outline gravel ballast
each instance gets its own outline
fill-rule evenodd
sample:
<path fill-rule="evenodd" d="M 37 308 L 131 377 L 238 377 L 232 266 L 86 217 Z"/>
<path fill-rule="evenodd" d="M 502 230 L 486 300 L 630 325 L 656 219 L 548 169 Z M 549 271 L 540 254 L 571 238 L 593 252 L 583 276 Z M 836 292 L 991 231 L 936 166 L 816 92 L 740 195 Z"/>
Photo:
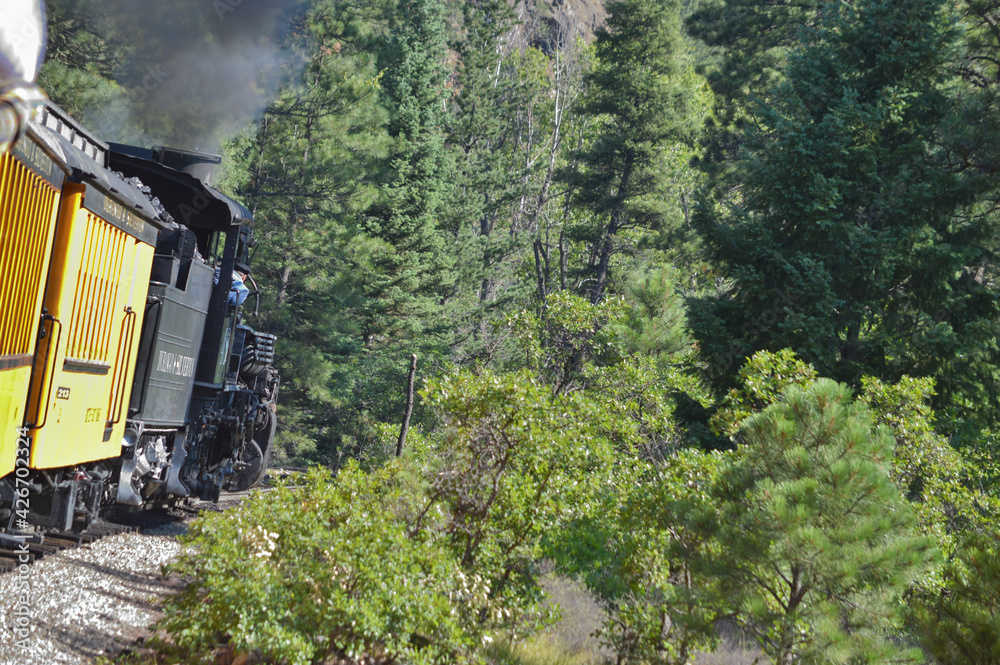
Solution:
<path fill-rule="evenodd" d="M 117 652 L 149 634 L 148 626 L 159 618 L 159 600 L 177 590 L 176 582 L 163 579 L 160 568 L 176 557 L 181 547 L 174 537 L 176 529 L 170 527 L 149 532 L 109 536 L 89 545 L 51 555 L 17 572 L 0 575 L 0 665 L 90 664 L 96 657 Z"/>

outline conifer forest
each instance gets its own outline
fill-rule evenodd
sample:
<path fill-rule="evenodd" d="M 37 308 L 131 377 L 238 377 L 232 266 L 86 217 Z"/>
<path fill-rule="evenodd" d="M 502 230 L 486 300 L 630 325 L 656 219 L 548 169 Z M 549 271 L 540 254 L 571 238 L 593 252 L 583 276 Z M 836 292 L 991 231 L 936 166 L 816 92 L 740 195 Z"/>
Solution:
<path fill-rule="evenodd" d="M 170 662 L 209 662 L 222 642 L 259 663 L 707 663 L 725 631 L 737 631 L 763 664 L 1000 663 L 1000 0 L 161 0 L 48 0 L 49 54 L 38 82 L 52 99 L 107 140 L 220 153 L 224 165 L 214 185 L 254 213 L 254 277 L 261 296 L 251 325 L 276 335 L 280 388 L 275 465 L 311 468 L 273 491 L 196 521 L 177 569 L 191 582 L 169 605 L 161 625 Z M 591 660 L 529 660 L 524 648 L 558 618 L 541 581 L 548 575 L 580 584 L 601 607 Z"/>

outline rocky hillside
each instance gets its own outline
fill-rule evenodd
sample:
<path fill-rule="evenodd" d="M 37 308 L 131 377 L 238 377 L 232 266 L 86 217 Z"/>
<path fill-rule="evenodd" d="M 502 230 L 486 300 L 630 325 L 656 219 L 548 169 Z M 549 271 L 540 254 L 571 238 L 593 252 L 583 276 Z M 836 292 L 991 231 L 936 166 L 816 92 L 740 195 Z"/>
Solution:
<path fill-rule="evenodd" d="M 605 0 L 526 0 L 518 6 L 521 17 L 520 30 L 523 36 L 528 42 L 544 48 L 551 44 L 553 37 L 570 37 L 580 34 L 586 42 L 592 41 L 595 29 L 604 22 L 606 15 L 604 6 Z"/>
<path fill-rule="evenodd" d="M 592 39 L 594 30 L 603 23 L 607 13 L 604 8 L 604 0 L 545 0 L 538 2 L 538 6 L 544 6 L 544 11 L 557 20 L 564 21 L 579 30 L 588 42 Z"/>

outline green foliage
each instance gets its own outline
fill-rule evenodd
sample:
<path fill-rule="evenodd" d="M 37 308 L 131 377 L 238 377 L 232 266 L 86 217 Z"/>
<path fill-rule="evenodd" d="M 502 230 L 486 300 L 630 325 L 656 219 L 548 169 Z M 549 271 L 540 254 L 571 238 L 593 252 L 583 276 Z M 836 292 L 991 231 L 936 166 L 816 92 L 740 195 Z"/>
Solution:
<path fill-rule="evenodd" d="M 875 425 L 886 427 L 896 441 L 889 476 L 915 510 L 921 533 L 933 538 L 946 554 L 952 553 L 955 538 L 970 530 L 982 530 L 994 519 L 998 508 L 995 499 L 982 491 L 978 473 L 949 444 L 946 438 L 934 430 L 934 415 L 929 402 L 934 395 L 932 379 L 916 379 L 904 376 L 898 383 L 888 384 L 872 377 L 863 377 L 859 402 L 865 404 Z M 793 386 L 807 387 L 817 379 L 816 369 L 799 360 L 789 349 L 777 353 L 758 352 L 740 370 L 740 386 L 729 391 L 711 422 L 718 432 L 742 442 L 739 434 L 745 419 L 780 400 L 786 391 Z"/>
<path fill-rule="evenodd" d="M 676 354 L 683 350 L 688 343 L 685 313 L 683 303 L 677 289 L 676 281 L 679 271 L 668 266 L 646 266 L 631 273 L 623 289 L 627 309 L 625 321 L 624 342 L 628 353 L 649 355 L 655 358 Z"/>
<path fill-rule="evenodd" d="M 764 652 L 776 663 L 903 662 L 919 662 L 919 654 L 900 645 L 893 637 L 900 629 L 900 600 L 903 592 L 926 572 L 936 556 L 932 540 L 914 533 L 915 516 L 889 477 L 892 458 L 892 438 L 886 430 L 874 428 L 864 406 L 852 403 L 849 388 L 821 378 L 807 386 L 787 388 L 781 400 L 745 420 L 740 434 L 745 444 L 726 464 L 720 478 L 719 541 L 726 544 L 717 561 L 718 571 L 748 629 L 756 635 Z"/>
<path fill-rule="evenodd" d="M 258 249 L 254 257 L 254 274 L 262 292 L 260 321 L 253 324 L 278 335 L 276 363 L 283 376 L 277 443 L 290 459 L 314 458 L 330 464 L 339 464 L 345 437 L 360 436 L 349 398 L 344 399 L 342 385 L 349 385 L 353 361 L 362 351 L 359 268 L 371 264 L 372 245 L 351 229 L 355 216 L 373 200 L 374 160 L 386 154 L 389 142 L 384 126 L 386 116 L 379 104 L 374 57 L 345 46 L 329 35 L 336 28 L 320 4 L 309 16 L 294 45 L 310 58 L 300 77 L 288 83 L 269 108 L 256 131 L 233 142 L 230 176 L 235 194 L 254 212 Z"/>
<path fill-rule="evenodd" d="M 39 84 L 50 98 L 70 113 L 100 127 L 108 125 L 117 117 L 127 116 L 127 96 L 125 91 L 113 81 L 103 78 L 100 74 L 84 69 L 71 68 L 59 61 L 49 60 L 44 64 L 39 77 Z M 123 128 L 125 133 L 138 131 L 134 128 Z"/>
<path fill-rule="evenodd" d="M 233 512 L 207 514 L 194 523 L 184 541 L 190 546 L 172 569 L 192 580 L 182 593 L 168 601 L 161 627 L 170 632 L 174 645 L 196 656 L 226 637 L 234 648 L 244 651 L 258 650 L 266 658 L 304 665 L 335 655 L 355 659 L 366 656 L 419 663 L 460 662 L 465 651 L 475 648 L 479 612 L 490 607 L 489 590 L 481 579 L 465 575 L 440 542 L 408 531 L 403 516 L 419 494 L 396 465 L 370 475 L 348 465 L 333 483 L 327 473 L 315 471 L 267 494 L 257 494 Z"/>
<path fill-rule="evenodd" d="M 440 333 L 440 301 L 451 289 L 454 277 L 441 223 L 453 178 L 453 163 L 445 147 L 443 130 L 446 74 L 447 39 L 442 0 L 402 0 L 392 21 L 393 31 L 379 47 L 382 99 L 390 114 L 386 128 L 393 144 L 380 166 L 379 193 L 360 220 L 360 230 L 378 242 L 370 256 L 370 265 L 365 265 L 359 283 L 363 297 L 359 311 L 362 338 L 368 347 L 379 347 L 395 337 Z"/>
<path fill-rule="evenodd" d="M 997 124 L 997 106 L 1000 101 L 998 86 L 998 55 L 1000 51 L 1000 34 L 996 29 L 1000 8 L 996 0 L 966 0 L 960 3 L 961 14 L 958 26 L 961 32 L 963 52 L 958 68 L 963 84 L 958 91 L 962 103 L 955 106 L 946 126 L 950 156 L 960 168 L 975 180 L 981 201 L 972 214 L 979 216 L 991 216 L 995 214 L 992 208 L 997 199 L 997 172 L 994 167 L 1000 146 L 997 142 L 1000 135 L 1000 128 Z"/>
<path fill-rule="evenodd" d="M 502 322 L 517 343 L 517 350 L 523 356 L 513 358 L 511 364 L 517 367 L 524 365 L 538 373 L 558 394 L 584 389 L 589 383 L 588 367 L 614 363 L 622 358 L 624 311 L 623 302 L 616 297 L 593 306 L 583 298 L 561 290 L 552 294 L 547 300 L 545 309 L 541 316 L 526 310 L 511 315 Z"/>
<path fill-rule="evenodd" d="M 683 333 L 677 318 L 683 314 L 658 298 L 666 295 L 653 289 L 641 293 L 639 288 L 630 307 L 622 298 L 608 298 L 593 306 L 585 298 L 563 291 L 551 293 L 540 316 L 526 311 L 509 317 L 502 323 L 517 342 L 516 347 L 524 357 L 512 356 L 510 366 L 530 368 L 557 394 L 582 393 L 602 415 L 596 422 L 606 438 L 627 458 L 659 459 L 670 455 L 683 444 L 673 414 L 679 394 L 698 396 L 703 392 L 699 383 L 685 372 L 677 338 L 651 337 L 665 330 L 679 338 Z M 650 344 L 640 351 L 629 346 Z M 644 305 L 640 297 L 649 298 Z"/>
<path fill-rule="evenodd" d="M 478 287 L 482 280 L 496 280 L 496 265 L 510 248 L 511 235 L 496 237 L 493 232 L 502 220 L 511 195 L 508 190 L 519 181 L 507 169 L 517 134 L 512 123 L 523 88 L 539 87 L 545 76 L 537 76 L 538 65 L 547 64 L 547 59 L 534 49 L 527 49 L 524 54 L 515 53 L 505 42 L 505 37 L 515 24 L 515 13 L 507 0 L 482 0 L 461 3 L 462 29 L 455 39 L 454 48 L 459 59 L 455 73 L 457 89 L 447 126 L 449 142 L 456 148 L 459 180 L 455 195 L 459 210 L 452 211 L 450 217 L 460 225 L 473 231 L 476 239 L 468 270 L 474 271 L 473 284 Z M 495 294 L 480 293 L 480 300 L 489 302 Z M 523 80 L 518 80 L 510 74 L 519 69 Z"/>
<path fill-rule="evenodd" d="M 102 12 L 99 3 L 94 0 L 48 0 L 45 4 L 48 33 L 46 56 L 48 62 L 61 64 L 67 68 L 86 71 L 106 80 L 113 79 L 116 69 L 122 65 L 132 45 L 127 34 L 114 21 L 114 17 Z"/>
<path fill-rule="evenodd" d="M 663 612 L 663 602 L 696 604 L 695 596 L 673 589 L 670 568 L 677 560 L 672 554 L 657 551 L 670 538 L 665 527 L 640 524 L 640 511 L 667 504 L 682 514 L 693 504 L 685 489 L 696 490 L 690 474 L 701 473 L 700 458 L 674 456 L 679 438 L 672 419 L 671 389 L 683 384 L 662 353 L 659 365 L 649 354 L 629 353 L 622 333 L 631 331 L 622 301 L 609 298 L 596 305 L 566 292 L 553 292 L 542 315 L 522 313 L 505 321 L 525 355 L 524 368 L 497 375 L 487 370 L 428 382 L 424 398 L 443 417 L 446 439 L 430 463 L 432 495 L 444 499 L 455 521 L 453 536 L 463 558 L 499 572 L 503 585 L 517 584 L 523 598 L 532 592 L 531 562 L 547 551 L 558 559 L 563 570 L 585 576 L 590 586 L 616 604 L 615 621 L 626 629 L 608 629 L 608 639 L 635 653 L 673 653 L 662 639 L 651 643 L 652 633 L 637 633 L 635 612 Z M 684 653 L 711 640 L 711 631 L 698 632 L 677 622 L 676 634 L 685 633 L 680 651 Z M 637 306 L 633 316 L 658 319 Z M 610 488 L 636 487 L 637 497 Z M 641 469 L 650 463 L 655 471 L 645 478 Z M 634 585 L 635 601 L 625 599 Z M 657 572 L 650 572 L 642 565 L 651 564 Z M 682 499 L 666 500 L 680 492 Z"/>
<path fill-rule="evenodd" d="M 704 138 L 705 151 L 699 165 L 714 174 L 733 167 L 732 155 L 741 148 L 741 133 L 752 120 L 750 105 L 756 101 L 768 102 L 776 85 L 783 79 L 789 50 L 799 44 L 804 30 L 814 26 L 825 0 L 810 0 L 792 3 L 763 3 L 758 0 L 705 0 L 685 19 L 685 26 L 690 34 L 708 46 L 715 57 L 703 60 L 700 64 L 706 70 L 706 78 L 714 93 L 715 109 Z"/>
<path fill-rule="evenodd" d="M 922 533 L 933 538 L 946 555 L 951 556 L 963 534 L 986 531 L 996 521 L 999 506 L 996 499 L 981 491 L 976 470 L 965 461 L 934 428 L 930 401 L 933 395 L 933 382 L 929 379 L 902 378 L 898 383 L 890 385 L 867 376 L 863 381 L 863 393 L 859 400 L 868 406 L 876 424 L 887 426 L 894 434 L 896 443 L 891 472 L 892 479 L 915 508 Z"/>
<path fill-rule="evenodd" d="M 611 297 L 595 305 L 565 292 L 551 293 L 541 317 L 524 313 L 508 322 L 527 355 L 528 365 L 559 394 L 572 396 L 585 405 L 591 426 L 614 452 L 612 459 L 592 471 L 598 492 L 590 502 L 570 499 L 577 507 L 559 536 L 546 538 L 546 549 L 566 573 L 582 577 L 609 607 L 609 620 L 602 632 L 602 640 L 626 662 L 685 663 L 695 649 L 710 645 L 715 638 L 711 623 L 715 606 L 704 603 L 712 584 L 692 586 L 693 569 L 688 566 L 710 537 L 696 524 L 714 511 L 707 494 L 715 467 L 715 458 L 691 452 L 676 452 L 682 443 L 674 422 L 672 391 L 691 387 L 670 359 L 677 347 L 649 334 L 665 324 L 679 335 L 676 318 L 682 314 L 670 306 L 670 282 L 663 273 L 635 286 L 630 305 Z M 652 343 L 642 346 L 643 332 Z"/>
<path fill-rule="evenodd" d="M 739 430 L 744 419 L 757 412 L 761 411 L 779 399 L 790 386 L 804 386 L 813 382 L 818 376 L 814 368 L 797 358 L 790 349 L 783 349 L 776 353 L 764 351 L 756 353 L 744 364 L 739 373 L 739 387 L 731 389 L 722 402 L 719 409 L 712 420 L 713 429 L 718 433 L 733 437 Z"/>
<path fill-rule="evenodd" d="M 997 329 L 995 299 L 974 275 L 989 260 L 985 247 L 994 233 L 991 221 L 977 216 L 956 224 L 955 217 L 971 199 L 967 183 L 940 155 L 940 127 L 951 107 L 946 94 L 955 81 L 948 67 L 955 45 L 949 3 L 927 0 L 888 3 L 879 0 L 829 6 L 790 57 L 786 80 L 774 89 L 769 103 L 755 106 L 755 124 L 743 134 L 748 143 L 736 173 L 714 199 L 703 201 L 696 218 L 715 260 L 733 285 L 726 293 L 694 303 L 690 314 L 707 357 L 721 359 L 762 349 L 792 348 L 821 373 L 858 385 L 864 373 L 893 382 L 904 374 L 936 376 L 941 394 L 937 406 L 950 405 L 991 418 L 993 400 L 971 397 L 990 393 L 992 331 Z M 728 367 L 723 362 L 712 367 L 718 387 L 729 385 Z"/>
<path fill-rule="evenodd" d="M 335 444 L 325 443 L 319 450 L 323 456 L 315 458 L 334 468 L 349 459 L 364 459 L 366 465 L 383 454 L 388 430 L 394 428 L 397 436 L 401 425 L 407 399 L 407 379 L 411 358 L 407 348 L 393 348 L 377 352 L 363 353 L 340 360 L 329 382 L 332 395 L 329 410 L 322 414 L 329 430 L 325 433 Z M 438 359 L 430 353 L 420 353 L 414 385 L 419 389 L 427 375 L 435 373 Z M 431 425 L 432 416 L 419 398 L 415 402 L 411 425 Z"/>
<path fill-rule="evenodd" d="M 1000 436 L 995 429 L 981 429 L 970 423 L 965 423 L 965 427 L 955 434 L 951 436 L 950 443 L 958 449 L 963 457 L 974 471 L 978 483 L 985 493 L 993 497 L 1000 497 Z"/>
<path fill-rule="evenodd" d="M 194 548 L 177 564 L 177 571 L 194 581 L 169 607 L 163 625 L 180 648 L 198 654 L 225 638 L 239 650 L 259 649 L 264 656 L 302 663 L 329 656 L 404 658 L 409 662 L 462 662 L 500 632 L 517 634 L 544 620 L 536 567 L 542 535 L 557 531 L 565 520 L 587 511 L 603 469 L 611 464 L 612 448 L 603 435 L 608 417 L 579 393 L 557 394 L 528 371 L 503 374 L 458 372 L 428 381 L 422 395 L 441 420 L 440 433 L 428 439 L 417 435 L 407 455 L 415 463 L 393 462 L 367 474 L 349 463 L 334 480 L 317 471 L 293 485 L 255 498 L 233 516 L 207 516 L 193 527 L 188 542 Z"/>
<path fill-rule="evenodd" d="M 115 25 L 93 0 L 51 0 L 45 4 L 49 34 L 45 62 L 39 75 L 38 83 L 50 98 L 64 109 L 103 134 L 112 133 L 104 138 L 118 140 L 134 140 L 141 135 L 141 129 L 130 119 L 130 108 L 143 89 L 128 89 L 115 80 L 115 75 L 134 47 L 120 27 Z"/>
<path fill-rule="evenodd" d="M 717 510 L 712 492 L 721 457 L 686 450 L 636 473 L 633 477 L 623 475 L 617 479 L 633 489 L 616 500 L 609 493 L 608 504 L 594 518 L 590 528 L 597 527 L 606 538 L 588 555 L 593 559 L 580 571 L 608 602 L 609 616 L 599 635 L 624 663 L 658 663 L 678 665 L 688 664 L 696 651 L 708 651 L 718 643 L 713 621 L 722 613 L 723 596 L 717 582 L 704 575 L 704 560 L 720 551 L 709 527 Z"/>
<path fill-rule="evenodd" d="M 896 638 L 903 630 L 902 595 L 914 589 L 934 590 L 935 532 L 901 495 L 891 474 L 909 457 L 894 458 L 891 430 L 876 427 L 864 405 L 852 403 L 849 389 L 822 378 L 788 352 L 756 355 L 743 370 L 743 388 L 732 393 L 719 419 L 741 444 L 737 451 L 714 456 L 688 451 L 637 464 L 619 463 L 596 512 L 578 518 L 553 551 L 568 572 L 582 576 L 609 606 L 609 619 L 601 635 L 623 662 L 689 663 L 694 651 L 713 647 L 715 620 L 734 615 L 774 662 L 850 662 L 853 657 L 878 662 L 917 662 L 917 653 L 899 646 Z M 898 427 L 901 447 L 927 422 L 915 416 L 903 423 L 881 416 L 878 421 Z"/>
<path fill-rule="evenodd" d="M 611 450 L 598 428 L 599 416 L 581 394 L 555 394 L 528 370 L 500 375 L 485 371 L 478 375 L 462 372 L 429 381 L 423 393 L 427 403 L 437 410 L 444 423 L 443 440 L 428 464 L 429 501 L 421 515 L 430 515 L 444 507 L 449 517 L 444 527 L 458 560 L 487 579 L 494 599 L 500 600 L 515 613 L 512 622 L 520 619 L 519 613 L 537 611 L 538 592 L 533 567 L 539 553 L 540 537 L 558 528 L 564 519 L 586 509 L 592 476 L 609 464 Z"/>
<path fill-rule="evenodd" d="M 910 610 L 915 634 L 919 636 L 921 645 L 942 665 L 957 665 L 967 663 L 994 665 L 1000 663 L 1000 556 L 997 548 L 998 534 L 995 529 L 985 533 L 969 533 L 960 542 L 954 559 L 948 562 L 944 570 L 944 589 L 938 594 L 925 594 L 915 598 Z"/>

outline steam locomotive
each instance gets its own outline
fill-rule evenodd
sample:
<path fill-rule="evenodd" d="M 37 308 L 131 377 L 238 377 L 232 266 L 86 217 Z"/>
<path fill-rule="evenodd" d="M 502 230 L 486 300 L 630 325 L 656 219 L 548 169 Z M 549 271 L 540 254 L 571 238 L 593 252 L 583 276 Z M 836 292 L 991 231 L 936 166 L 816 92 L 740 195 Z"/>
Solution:
<path fill-rule="evenodd" d="M 275 434 L 279 377 L 272 366 L 275 338 L 245 324 L 248 305 L 260 293 L 238 288 L 244 278 L 253 285 L 249 263 L 252 239 L 250 211 L 207 184 L 216 156 L 164 148 L 148 149 L 104 143 L 53 104 L 45 104 L 14 147 L 0 156 L 0 527 L 15 532 L 32 525 L 65 530 L 85 526 L 109 505 L 134 506 L 192 496 L 216 500 L 221 492 L 247 489 L 262 480 Z"/>

